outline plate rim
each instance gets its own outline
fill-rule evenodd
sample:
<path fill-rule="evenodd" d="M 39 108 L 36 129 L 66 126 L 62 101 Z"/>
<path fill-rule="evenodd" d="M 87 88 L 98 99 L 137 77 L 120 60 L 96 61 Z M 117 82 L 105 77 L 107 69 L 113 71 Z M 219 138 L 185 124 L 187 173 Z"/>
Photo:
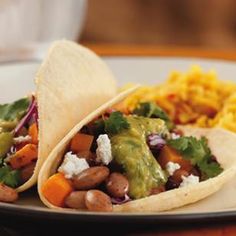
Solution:
<path fill-rule="evenodd" d="M 105 217 L 109 222 L 109 218 L 111 221 L 118 220 L 128 220 L 132 222 L 136 222 L 137 220 L 146 221 L 152 220 L 159 221 L 164 221 L 167 223 L 182 223 L 197 221 L 205 221 L 212 220 L 216 221 L 221 220 L 236 218 L 236 209 L 221 210 L 205 212 L 197 212 L 187 213 L 183 212 L 171 213 L 162 212 L 156 213 L 119 213 L 115 212 L 109 213 L 85 212 L 82 211 L 78 212 L 68 210 L 64 211 L 40 207 L 40 206 L 25 205 L 21 205 L 5 203 L 0 203 L 0 213 L 8 215 L 20 216 L 29 219 L 35 218 L 37 221 L 39 214 L 41 218 L 52 220 L 57 220 L 54 218 L 67 221 L 72 219 L 75 220 L 79 219 L 85 221 L 97 221 L 99 218 L 99 222 L 103 222 Z M 118 58 L 120 59 L 125 58 L 130 59 L 134 58 L 138 59 L 147 58 L 155 59 L 156 58 L 175 59 L 179 59 L 181 60 L 186 58 L 191 59 L 189 58 L 197 59 L 205 61 L 216 61 L 222 63 L 236 63 L 235 60 L 217 57 L 203 57 L 188 55 L 186 56 L 174 55 L 110 55 L 105 54 L 100 56 L 103 58 L 113 59 Z M 41 63 L 42 58 L 38 57 L 39 58 L 33 57 L 22 60 L 14 59 L 4 61 L 0 61 L 0 67 L 10 65 L 18 65 L 26 63 Z M 63 218 L 67 215 L 67 219 Z"/>
<path fill-rule="evenodd" d="M 106 223 L 126 223 L 128 224 L 140 222 L 153 224 L 151 223 L 180 224 L 184 224 L 192 222 L 209 222 L 226 221 L 236 219 L 236 210 L 228 211 L 196 213 L 175 213 L 171 214 L 167 213 L 144 213 L 140 214 L 134 213 L 109 213 L 87 212 L 83 212 L 69 213 L 69 215 L 67 211 L 59 211 L 51 209 L 33 209 L 29 207 L 18 207 L 20 206 L 4 203 L 0 203 L 0 209 L 1 217 L 9 216 L 21 221 L 37 221 L 43 218 L 47 223 L 54 222 L 58 222 L 65 223 L 72 222 L 82 223 L 87 222 Z"/>

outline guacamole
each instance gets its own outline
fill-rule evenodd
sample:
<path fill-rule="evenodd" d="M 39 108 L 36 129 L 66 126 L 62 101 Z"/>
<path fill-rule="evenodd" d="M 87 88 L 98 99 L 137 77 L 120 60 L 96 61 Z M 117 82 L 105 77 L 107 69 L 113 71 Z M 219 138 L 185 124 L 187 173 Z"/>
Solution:
<path fill-rule="evenodd" d="M 112 153 L 115 162 L 122 166 L 123 170 L 129 181 L 130 188 L 129 189 L 129 196 L 135 199 L 145 197 L 149 195 L 152 189 L 165 184 L 167 180 L 167 176 L 158 163 L 149 148 L 146 142 L 147 136 L 154 133 L 165 136 L 168 135 L 168 131 L 164 121 L 158 118 L 152 118 L 140 117 L 131 115 L 127 116 L 127 120 L 130 125 L 129 129 L 124 129 L 119 133 L 111 137 Z"/>

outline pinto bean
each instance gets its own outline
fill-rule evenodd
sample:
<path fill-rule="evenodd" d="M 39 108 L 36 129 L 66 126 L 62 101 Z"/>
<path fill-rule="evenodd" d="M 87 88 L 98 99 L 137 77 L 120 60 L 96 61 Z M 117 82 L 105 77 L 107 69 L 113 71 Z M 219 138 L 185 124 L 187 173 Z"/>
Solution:
<path fill-rule="evenodd" d="M 18 198 L 18 194 L 16 190 L 3 184 L 0 184 L 0 202 L 15 202 Z"/>
<path fill-rule="evenodd" d="M 88 209 L 88 210 L 92 211 L 103 212 L 108 212 L 112 211 L 112 204 L 111 200 L 109 196 L 103 192 L 99 190 L 89 190 L 86 194 L 85 199 L 85 203 Z"/>
<path fill-rule="evenodd" d="M 154 188 L 151 190 L 150 195 L 155 195 L 165 191 L 165 186 L 161 185 L 161 186 Z"/>
<path fill-rule="evenodd" d="M 195 167 L 190 171 L 189 176 L 191 174 L 197 176 L 199 176 L 201 179 L 201 173 L 199 169 L 197 168 L 199 167 Z"/>
<path fill-rule="evenodd" d="M 20 174 L 21 181 L 24 183 L 30 179 L 33 174 L 35 167 L 36 163 L 34 162 L 22 168 Z"/>
<path fill-rule="evenodd" d="M 172 176 L 170 176 L 166 184 L 166 188 L 167 190 L 171 189 L 178 188 L 180 184 L 182 181 L 182 176 L 187 176 L 190 174 L 185 170 L 181 169 L 177 169 L 179 170 L 176 170 Z"/>
<path fill-rule="evenodd" d="M 86 151 L 81 151 L 77 153 L 77 156 L 81 158 L 85 158 L 87 162 L 88 162 L 90 166 L 94 166 L 96 163 L 96 154 L 91 152 L 92 151 L 88 151 L 88 150 Z"/>
<path fill-rule="evenodd" d="M 85 209 L 87 208 L 85 204 L 85 199 L 86 191 L 75 191 L 71 193 L 70 194 L 65 200 L 65 205 L 70 208 L 77 209 Z"/>
<path fill-rule="evenodd" d="M 75 189 L 80 190 L 86 190 L 94 188 L 100 185 L 109 175 L 109 170 L 107 167 L 103 166 L 94 166 L 96 167 L 91 167 L 83 171 L 79 174 L 73 177 L 72 182 Z"/>
<path fill-rule="evenodd" d="M 177 169 L 179 170 L 176 170 L 172 176 L 173 181 L 175 181 L 175 182 L 180 184 L 183 180 L 182 181 L 182 176 L 186 176 L 185 177 L 189 175 L 189 173 L 185 170 L 181 169 Z"/>
<path fill-rule="evenodd" d="M 127 192 L 128 192 L 129 188 L 129 183 L 127 179 L 124 175 L 120 174 L 121 173 L 113 172 L 109 177 L 106 183 L 106 188 L 109 194 L 114 197 L 124 197 Z"/>

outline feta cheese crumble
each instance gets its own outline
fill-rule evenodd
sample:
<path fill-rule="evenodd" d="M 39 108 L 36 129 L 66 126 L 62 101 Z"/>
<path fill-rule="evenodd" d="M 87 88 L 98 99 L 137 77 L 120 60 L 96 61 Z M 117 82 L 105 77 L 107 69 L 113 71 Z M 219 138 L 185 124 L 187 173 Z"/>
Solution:
<path fill-rule="evenodd" d="M 183 180 L 180 185 L 180 187 L 184 187 L 197 184 L 198 182 L 199 184 L 199 176 L 195 176 L 191 174 L 192 175 L 186 176 L 188 177 L 182 176 L 181 175 L 182 180 Z"/>
<path fill-rule="evenodd" d="M 112 161 L 112 157 L 111 146 L 110 140 L 107 134 L 102 134 L 101 136 L 100 134 L 96 141 L 98 146 L 96 150 L 96 153 L 97 157 L 96 161 L 101 162 L 106 165 L 107 165 Z"/>
<path fill-rule="evenodd" d="M 72 179 L 73 175 L 77 175 L 78 174 L 84 170 L 89 168 L 89 164 L 87 162 L 85 158 L 79 158 L 74 154 L 71 153 L 73 152 L 69 152 L 65 154 L 65 157 L 63 162 L 59 168 L 58 171 L 64 174 L 66 178 L 70 179 L 71 177 Z"/>
<path fill-rule="evenodd" d="M 14 143 L 17 144 L 24 142 L 28 142 L 31 141 L 32 137 L 31 139 L 31 136 L 27 135 L 26 136 L 22 136 L 16 137 L 14 139 Z"/>
<path fill-rule="evenodd" d="M 177 163 L 172 162 L 168 162 L 166 165 L 166 171 L 170 174 L 168 175 L 172 176 L 176 170 L 180 169 L 180 165 Z"/>

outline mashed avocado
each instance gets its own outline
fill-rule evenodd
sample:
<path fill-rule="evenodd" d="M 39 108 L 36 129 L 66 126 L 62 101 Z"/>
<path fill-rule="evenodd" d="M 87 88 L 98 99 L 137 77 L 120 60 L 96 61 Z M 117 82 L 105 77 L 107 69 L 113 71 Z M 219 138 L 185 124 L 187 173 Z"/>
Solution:
<path fill-rule="evenodd" d="M 163 135 L 167 135 L 168 131 L 163 120 L 156 118 L 150 118 L 134 116 L 131 115 L 127 117 L 127 120 L 130 125 L 129 129 L 126 129 L 115 135 L 111 137 L 112 152 L 114 159 L 118 164 L 122 166 L 127 177 L 130 185 L 129 194 L 132 198 L 136 199 L 148 196 L 150 193 L 151 189 L 157 187 L 166 183 L 167 179 L 165 172 L 163 171 L 153 155 L 150 150 L 146 142 L 147 135 L 154 133 Z"/>
<path fill-rule="evenodd" d="M 10 148 L 13 144 L 13 134 L 10 132 L 3 132 L 1 133 L 0 134 L 0 158 L 2 158 L 6 155 Z"/>
<path fill-rule="evenodd" d="M 0 133 L 3 132 L 7 132 L 11 131 L 15 128 L 17 124 L 17 120 L 11 121 L 0 120 Z"/>

